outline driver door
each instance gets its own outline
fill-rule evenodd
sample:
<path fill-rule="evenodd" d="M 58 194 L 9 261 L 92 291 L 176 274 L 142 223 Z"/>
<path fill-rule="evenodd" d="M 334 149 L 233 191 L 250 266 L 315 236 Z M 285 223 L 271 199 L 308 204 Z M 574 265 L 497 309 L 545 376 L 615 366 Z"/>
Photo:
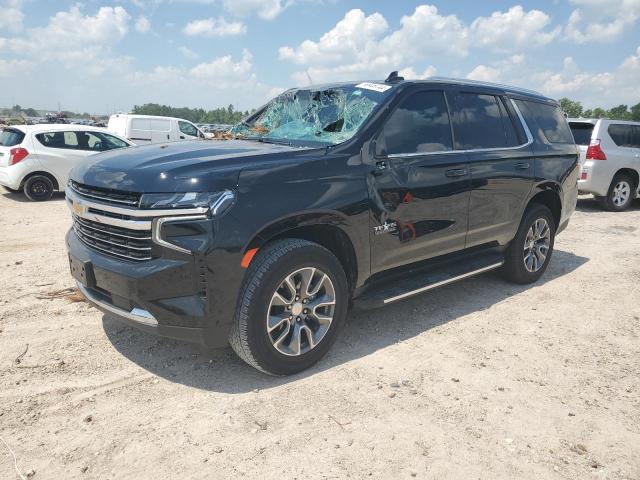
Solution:
<path fill-rule="evenodd" d="M 392 109 L 375 141 L 374 154 L 368 161 L 373 167 L 369 175 L 369 192 L 372 203 L 370 232 L 372 274 L 463 249 L 467 232 L 469 199 L 471 184 L 466 154 L 454 151 L 449 107 L 445 90 L 414 89 L 406 93 Z"/>

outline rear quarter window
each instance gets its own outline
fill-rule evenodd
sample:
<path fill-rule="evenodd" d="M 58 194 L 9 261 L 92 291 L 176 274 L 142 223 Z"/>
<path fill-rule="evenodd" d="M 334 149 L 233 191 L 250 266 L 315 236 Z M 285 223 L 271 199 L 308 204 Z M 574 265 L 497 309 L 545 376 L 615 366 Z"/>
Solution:
<path fill-rule="evenodd" d="M 530 129 L 539 131 L 539 137 L 549 144 L 574 144 L 575 142 L 567 121 L 562 111 L 559 106 L 531 101 L 515 100 L 520 110 L 528 113 L 527 120 L 534 120 L 537 125 L 529 125 Z"/>
<path fill-rule="evenodd" d="M 611 124 L 608 128 L 608 134 L 616 145 L 620 147 L 636 148 L 640 148 L 640 126 L 625 124 Z"/>
<path fill-rule="evenodd" d="M 23 132 L 13 129 L 4 129 L 0 134 L 0 145 L 10 147 L 15 146 L 21 144 L 25 136 Z"/>

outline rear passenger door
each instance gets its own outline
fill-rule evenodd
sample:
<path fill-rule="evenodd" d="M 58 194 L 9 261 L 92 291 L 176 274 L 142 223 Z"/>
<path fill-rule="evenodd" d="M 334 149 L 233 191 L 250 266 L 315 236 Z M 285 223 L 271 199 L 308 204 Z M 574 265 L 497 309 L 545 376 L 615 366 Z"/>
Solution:
<path fill-rule="evenodd" d="M 454 102 L 455 106 L 454 124 L 455 148 L 465 152 L 468 160 L 471 179 L 471 190 L 469 204 L 469 220 L 466 244 L 466 248 L 493 242 L 504 244 L 512 239 L 519 225 L 525 205 L 533 184 L 534 159 L 531 144 L 531 137 L 526 132 L 512 103 L 502 96 L 487 91 L 457 91 Z"/>
<path fill-rule="evenodd" d="M 53 132 L 36 133 L 34 145 L 40 161 L 43 168 L 54 175 L 59 183 L 60 190 L 64 190 L 67 182 L 69 173 L 73 167 L 86 158 L 89 153 L 81 149 L 83 132 L 71 131 L 53 131 Z"/>
<path fill-rule="evenodd" d="M 367 161 L 373 168 L 369 177 L 372 223 L 371 240 L 373 273 L 463 249 L 466 235 L 469 193 L 470 184 L 466 156 L 454 151 L 449 110 L 444 90 L 413 89 L 405 94 L 392 106 L 382 128 L 375 137 L 375 155 Z"/>

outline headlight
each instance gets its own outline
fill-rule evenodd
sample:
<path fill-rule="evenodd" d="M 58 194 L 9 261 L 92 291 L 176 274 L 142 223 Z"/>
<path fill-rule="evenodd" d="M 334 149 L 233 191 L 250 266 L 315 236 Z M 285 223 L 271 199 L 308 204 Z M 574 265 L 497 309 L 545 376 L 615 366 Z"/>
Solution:
<path fill-rule="evenodd" d="M 211 213 L 214 215 L 220 214 L 232 204 L 235 198 L 234 192 L 229 190 L 225 190 L 217 193 L 205 192 L 169 193 L 159 193 L 143 194 L 140 201 L 140 208 L 145 209 L 184 209 L 204 207 L 209 208 Z"/>

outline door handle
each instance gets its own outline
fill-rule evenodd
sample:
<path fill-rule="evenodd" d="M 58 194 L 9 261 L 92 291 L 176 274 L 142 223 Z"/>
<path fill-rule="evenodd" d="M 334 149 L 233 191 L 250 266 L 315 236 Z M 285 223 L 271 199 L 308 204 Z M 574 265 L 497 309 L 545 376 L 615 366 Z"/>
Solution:
<path fill-rule="evenodd" d="M 185 139 L 185 137 L 181 135 L 180 138 L 181 139 Z"/>
<path fill-rule="evenodd" d="M 467 170 L 465 169 L 451 169 L 445 171 L 445 176 L 450 177 L 459 177 L 467 175 Z"/>
<path fill-rule="evenodd" d="M 516 169 L 525 170 L 530 168 L 530 164 L 527 162 L 523 162 L 521 163 L 517 163 L 515 166 Z"/>
<path fill-rule="evenodd" d="M 169 140 L 170 139 L 170 135 L 168 133 L 167 135 L 167 139 Z"/>

